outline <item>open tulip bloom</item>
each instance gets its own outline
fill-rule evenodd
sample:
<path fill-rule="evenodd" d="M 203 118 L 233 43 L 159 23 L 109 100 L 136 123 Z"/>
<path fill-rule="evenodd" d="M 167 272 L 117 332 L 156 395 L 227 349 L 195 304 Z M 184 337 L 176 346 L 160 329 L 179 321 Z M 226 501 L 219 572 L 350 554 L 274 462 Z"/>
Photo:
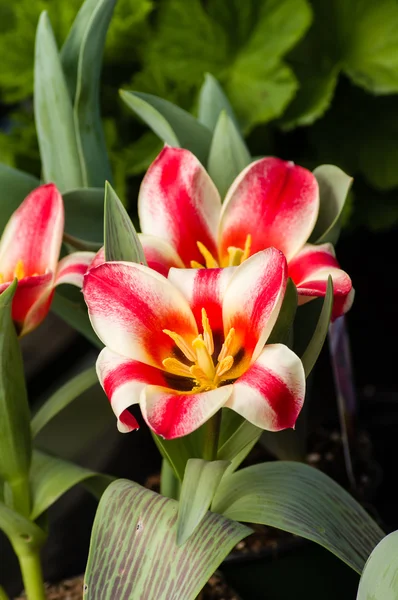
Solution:
<path fill-rule="evenodd" d="M 31 192 L 11 217 L 0 240 L 0 294 L 17 278 L 18 284 L 12 306 L 12 317 L 20 335 L 24 335 L 39 325 L 48 313 L 56 286 L 65 283 L 72 284 L 81 287 L 83 276 L 94 256 L 92 252 L 79 252 L 68 255 L 58 262 L 64 227 L 64 210 L 62 197 L 54 184 L 45 184 Z"/>
<path fill-rule="evenodd" d="M 264 345 L 277 319 L 286 287 L 287 267 L 284 255 L 273 247 L 256 254 L 237 268 L 215 269 L 171 269 L 168 279 L 147 267 L 127 262 L 110 262 L 91 269 L 85 276 L 83 290 L 93 328 L 105 345 L 97 361 L 98 376 L 118 419 L 118 430 L 125 432 L 138 428 L 138 423 L 128 410 L 131 405 L 139 403 L 145 421 L 155 433 L 168 439 L 184 436 L 198 428 L 222 407 L 229 407 L 260 428 L 276 431 L 293 427 L 303 404 L 305 389 L 305 376 L 301 361 L 289 348 L 281 344 Z"/>
<path fill-rule="evenodd" d="M 315 225 L 319 210 L 319 188 L 315 177 L 309 170 L 277 158 L 267 157 L 251 163 L 233 182 L 222 205 L 218 191 L 206 171 L 194 155 L 188 150 L 166 146 L 150 167 L 142 183 L 139 198 L 139 215 L 142 234 L 141 240 L 149 266 L 164 274 L 172 267 L 214 268 L 238 265 L 257 252 L 269 247 L 275 247 L 284 253 L 288 263 L 288 272 L 298 290 L 300 304 L 326 294 L 328 275 L 332 275 L 334 292 L 333 319 L 350 309 L 353 298 L 353 290 L 350 278 L 338 265 L 332 244 L 313 245 L 306 243 Z"/>

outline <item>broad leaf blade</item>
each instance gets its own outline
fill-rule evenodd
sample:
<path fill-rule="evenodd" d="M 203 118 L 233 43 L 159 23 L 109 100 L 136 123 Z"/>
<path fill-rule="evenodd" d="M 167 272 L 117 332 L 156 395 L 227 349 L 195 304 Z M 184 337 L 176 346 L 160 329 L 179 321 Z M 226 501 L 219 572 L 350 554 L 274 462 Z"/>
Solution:
<path fill-rule="evenodd" d="M 199 103 L 198 118 L 199 122 L 206 126 L 211 131 L 215 130 L 221 112 L 224 111 L 234 123 L 237 129 L 239 129 L 239 125 L 231 105 L 221 86 L 215 77 L 209 73 L 206 73 L 204 82 L 201 88 L 199 98 Z"/>
<path fill-rule="evenodd" d="M 103 245 L 104 199 L 104 188 L 82 188 L 67 192 L 63 195 L 65 210 L 65 232 L 70 239 L 72 244 L 84 245 L 89 247 L 98 248 Z"/>
<path fill-rule="evenodd" d="M 30 415 L 24 375 L 22 358 L 14 324 L 11 315 L 12 302 L 18 283 L 14 281 L 7 289 L 0 294 L 0 478 L 9 482 L 14 482 L 21 479 L 26 479 L 29 471 L 31 459 L 31 452 Z"/>
<path fill-rule="evenodd" d="M 106 181 L 105 192 L 104 229 L 104 242 L 105 256 L 107 261 L 127 261 L 140 263 L 146 265 L 146 261 L 141 243 L 136 232 L 133 224 L 126 210 L 113 189 L 110 184 Z"/>
<path fill-rule="evenodd" d="M 24 199 L 32 190 L 40 185 L 40 181 L 34 177 L 16 169 L 12 168 L 0 162 L 0 187 L 1 191 L 0 202 L 0 236 L 12 213 L 17 209 Z"/>
<path fill-rule="evenodd" d="M 179 438 L 168 440 L 162 438 L 152 433 L 152 436 L 161 454 L 169 463 L 179 481 L 183 480 L 186 465 L 189 459 L 194 458 L 201 458 L 201 454 L 200 449 L 196 447 L 195 441 L 195 436 L 192 434 Z"/>
<path fill-rule="evenodd" d="M 358 590 L 357 600 L 396 600 L 398 597 L 398 531 L 394 531 L 384 538 L 376 547 L 371 554 L 367 561 L 362 574 Z"/>
<path fill-rule="evenodd" d="M 124 101 L 163 141 L 171 146 L 186 148 L 195 154 L 202 164 L 206 164 L 211 142 L 211 133 L 209 129 L 197 121 L 192 115 L 173 104 L 156 96 L 150 94 L 135 92 L 130 92 L 121 90 L 120 94 Z"/>
<path fill-rule="evenodd" d="M 180 546 L 186 542 L 197 528 L 202 521 L 213 500 L 216 491 L 224 474 L 230 463 L 226 461 L 219 460 L 210 462 L 199 459 L 190 459 L 187 463 L 181 488 L 181 492 L 179 502 L 177 525 L 177 545 Z"/>
<path fill-rule="evenodd" d="M 83 187 L 83 180 L 74 128 L 74 122 L 72 105 L 62 68 L 53 32 L 46 11 L 40 17 L 36 35 L 34 81 L 34 106 L 36 127 L 45 182 L 53 181 L 61 192 L 76 188 Z"/>
<path fill-rule="evenodd" d="M 41 547 L 46 540 L 46 533 L 34 523 L 24 517 L 11 509 L 0 501 L 0 529 L 6 534 L 16 551 L 21 554 L 25 553 L 27 554 Z"/>
<path fill-rule="evenodd" d="M 220 114 L 214 133 L 210 150 L 208 162 L 208 171 L 210 176 L 216 185 L 221 196 L 224 197 L 233 181 L 250 162 L 251 158 L 245 143 L 237 127 L 224 109 Z"/>
<path fill-rule="evenodd" d="M 94 523 L 85 578 L 87 600 L 160 600 L 194 600 L 210 576 L 237 542 L 251 533 L 250 529 L 240 524 L 208 512 L 191 538 L 181 548 L 176 545 L 176 524 L 178 503 L 147 490 L 135 483 L 120 479 L 108 487 L 100 502 Z"/>
<path fill-rule="evenodd" d="M 84 185 L 94 187 L 104 185 L 105 180 L 112 181 L 112 174 L 106 147 L 105 139 L 101 120 L 99 96 L 99 87 L 102 59 L 106 35 L 111 19 L 116 0 L 98 0 L 87 26 L 81 45 L 79 55 L 74 113 L 77 143 L 80 155 Z"/>
<path fill-rule="evenodd" d="M 244 420 L 229 438 L 219 448 L 217 456 L 218 460 L 233 461 L 236 456 L 241 454 L 245 448 L 251 448 L 259 439 L 263 431 L 263 430 L 245 420 Z M 243 455 L 242 461 L 245 457 Z"/>
<path fill-rule="evenodd" d="M 247 468 L 223 478 L 217 492 L 211 509 L 235 520 L 269 525 L 295 534 L 320 544 L 360 573 L 369 554 L 384 535 L 379 527 L 356 500 L 330 478 L 316 469 L 300 463 L 279 461 L 265 463 Z"/>
<path fill-rule="evenodd" d="M 97 481 L 96 491 L 102 493 L 113 480 L 111 476 L 103 475 L 58 458 L 55 458 L 38 451 L 34 451 L 30 478 L 33 497 L 33 505 L 30 519 L 35 520 L 69 489 L 79 483 L 83 483 L 87 479 L 95 478 Z"/>
<path fill-rule="evenodd" d="M 313 335 L 306 349 L 301 357 L 306 376 L 308 377 L 319 355 L 325 341 L 327 334 L 331 316 L 333 304 L 333 285 L 331 276 L 329 276 L 327 290 L 317 325 Z"/>
<path fill-rule="evenodd" d="M 298 297 L 297 290 L 293 281 L 289 277 L 282 305 L 276 322 L 267 341 L 267 344 L 281 343 L 286 344 L 288 343 L 290 334 L 296 313 L 298 301 Z"/>
<path fill-rule="evenodd" d="M 310 239 L 310 241 L 318 244 L 328 242 L 335 244 L 338 238 L 340 229 L 339 224 L 341 216 L 349 190 L 352 184 L 353 179 L 350 177 L 339 168 L 333 165 L 321 165 L 315 169 L 313 173 L 318 182 L 320 198 L 320 208 L 318 218 Z"/>
<path fill-rule="evenodd" d="M 43 405 L 34 416 L 31 423 L 32 436 L 35 437 L 51 420 L 54 417 L 84 392 L 98 382 L 98 379 L 95 367 L 91 367 L 70 380 L 55 392 Z"/>

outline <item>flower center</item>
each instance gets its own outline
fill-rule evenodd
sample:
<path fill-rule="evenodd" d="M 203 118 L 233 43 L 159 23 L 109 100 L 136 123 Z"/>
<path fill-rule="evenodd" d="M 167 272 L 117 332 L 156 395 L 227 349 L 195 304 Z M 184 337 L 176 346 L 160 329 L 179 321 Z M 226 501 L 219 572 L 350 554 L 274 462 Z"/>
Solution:
<path fill-rule="evenodd" d="M 19 259 L 14 269 L 13 274 L 11 279 L 15 279 L 16 278 L 19 280 L 23 279 L 26 275 L 23 261 Z M 4 277 L 2 273 L 0 273 L 0 284 L 5 282 L 4 281 Z"/>
<path fill-rule="evenodd" d="M 233 365 L 234 359 L 230 352 L 235 333 L 235 329 L 231 328 L 226 338 L 218 355 L 216 364 L 213 358 L 214 350 L 214 344 L 213 335 L 207 315 L 206 310 L 202 307 L 202 320 L 203 334 L 198 335 L 191 344 L 187 343 L 181 335 L 167 329 L 162 330 L 165 334 L 172 338 L 176 345 L 190 363 L 189 365 L 182 362 L 175 358 L 167 358 L 161 362 L 167 371 L 172 374 L 189 378 L 195 380 L 195 385 L 191 392 L 200 392 L 215 389 L 221 385 L 223 381 L 228 379 L 227 373 Z"/>
<path fill-rule="evenodd" d="M 233 246 L 229 246 L 227 250 L 228 252 L 228 257 L 227 261 L 222 261 L 226 264 L 222 264 L 223 267 L 234 266 L 238 266 L 244 262 L 250 255 L 251 243 L 251 234 L 248 234 L 245 241 L 244 249 Z M 191 261 L 190 264 L 191 268 L 217 268 L 220 266 L 218 261 L 213 256 L 209 250 L 200 242 L 198 240 L 197 245 L 199 250 L 204 259 L 204 265 L 196 261 Z"/>

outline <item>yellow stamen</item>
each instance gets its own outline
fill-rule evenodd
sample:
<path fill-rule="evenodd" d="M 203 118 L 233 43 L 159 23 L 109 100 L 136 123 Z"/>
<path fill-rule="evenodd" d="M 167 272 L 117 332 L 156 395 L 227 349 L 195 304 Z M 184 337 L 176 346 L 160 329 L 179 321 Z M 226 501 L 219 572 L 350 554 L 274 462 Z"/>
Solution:
<path fill-rule="evenodd" d="M 195 362 L 196 358 L 195 352 L 189 347 L 188 343 L 184 340 L 182 336 L 174 332 L 164 328 L 163 332 L 167 335 L 174 341 L 177 346 L 186 357 L 186 358 L 192 362 Z"/>
<path fill-rule="evenodd" d="M 218 262 L 215 259 L 207 248 L 199 241 L 198 240 L 197 245 L 199 250 L 205 260 L 205 264 L 206 268 L 218 268 L 219 266 Z"/>
<path fill-rule="evenodd" d="M 14 277 L 15 277 L 19 280 L 23 279 L 25 276 L 25 270 L 24 265 L 22 260 L 19 260 L 16 265 L 14 271 Z"/>
<path fill-rule="evenodd" d="M 241 258 L 241 263 L 242 263 L 249 258 L 251 247 L 252 238 L 251 234 L 248 234 L 246 238 L 245 243 L 243 254 Z"/>
<path fill-rule="evenodd" d="M 202 316 L 203 338 L 206 345 L 208 351 L 211 356 L 214 351 L 214 344 L 212 332 L 207 314 L 205 309 L 203 307 L 201 312 Z"/>
<path fill-rule="evenodd" d="M 4 281 L 4 277 L 2 273 L 0 273 L 0 283 L 1 285 Z"/>
<path fill-rule="evenodd" d="M 235 333 L 235 329 L 231 328 L 225 339 L 220 352 L 218 356 L 218 362 L 222 362 L 230 353 L 230 350 L 234 339 Z"/>
<path fill-rule="evenodd" d="M 167 371 L 173 374 L 185 377 L 192 377 L 190 367 L 186 365 L 174 358 L 167 358 L 162 361 L 163 365 Z"/>
<path fill-rule="evenodd" d="M 227 249 L 229 258 L 228 259 L 228 266 L 238 266 L 244 262 L 248 258 L 250 254 L 252 238 L 250 233 L 246 237 L 244 248 L 243 250 L 240 248 L 233 246 L 229 246 Z"/>
<path fill-rule="evenodd" d="M 216 378 L 221 378 L 226 372 L 230 370 L 233 364 L 234 360 L 235 359 L 231 356 L 227 356 L 221 360 L 218 364 L 216 368 Z"/>
<path fill-rule="evenodd" d="M 215 369 L 212 358 L 208 351 L 207 347 L 201 335 L 193 340 L 192 345 L 196 352 L 196 363 L 203 372 L 208 380 L 213 380 L 215 373 Z"/>
<path fill-rule="evenodd" d="M 190 264 L 191 268 L 197 269 L 201 269 L 205 268 L 204 265 L 201 264 L 196 261 L 190 261 Z"/>

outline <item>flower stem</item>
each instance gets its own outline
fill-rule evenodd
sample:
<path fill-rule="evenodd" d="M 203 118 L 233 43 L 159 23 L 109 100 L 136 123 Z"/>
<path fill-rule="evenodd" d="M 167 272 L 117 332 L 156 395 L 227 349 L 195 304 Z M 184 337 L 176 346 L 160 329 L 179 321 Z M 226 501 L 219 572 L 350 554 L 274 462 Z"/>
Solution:
<path fill-rule="evenodd" d="M 29 482 L 27 478 L 22 477 L 17 479 L 9 481 L 9 487 L 11 491 L 12 495 L 12 501 L 14 510 L 15 510 L 24 516 L 29 518 L 30 512 L 30 491 Z"/>
<path fill-rule="evenodd" d="M 205 426 L 205 435 L 203 451 L 203 459 L 210 461 L 216 460 L 217 456 L 219 436 L 220 432 L 221 422 L 221 409 L 215 415 L 208 420 Z"/>
<path fill-rule="evenodd" d="M 3 588 L 3 587 L 0 586 L 0 600 L 9 600 L 9 596 L 8 596 Z"/>
<path fill-rule="evenodd" d="M 25 592 L 28 600 L 44 600 L 46 599 L 39 551 L 37 550 L 28 553 L 24 552 L 25 553 L 18 554 L 18 558 L 22 575 Z"/>

